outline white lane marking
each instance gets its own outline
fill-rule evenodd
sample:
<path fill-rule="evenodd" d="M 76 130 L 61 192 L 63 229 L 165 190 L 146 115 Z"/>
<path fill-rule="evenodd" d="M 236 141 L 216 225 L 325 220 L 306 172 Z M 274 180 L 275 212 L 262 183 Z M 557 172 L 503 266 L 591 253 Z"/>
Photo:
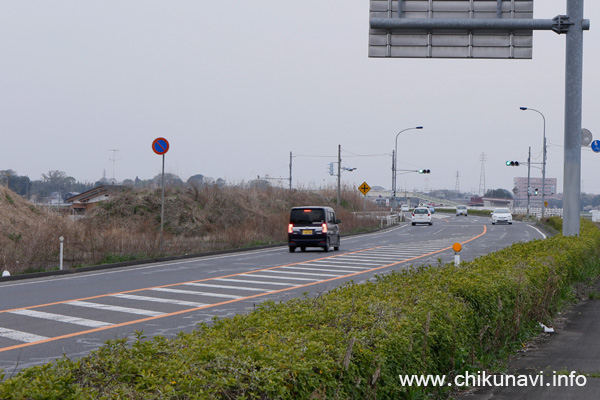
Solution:
<path fill-rule="evenodd" d="M 317 267 L 330 267 L 334 268 L 338 266 L 330 262 L 324 261 L 312 261 L 310 262 L 306 262 L 299 265 L 311 265 Z M 368 267 L 355 267 L 348 265 L 348 261 L 345 262 L 339 261 L 340 267 L 344 268 L 357 269 L 372 269 Z M 372 263 L 360 263 L 354 262 L 352 263 L 357 264 L 370 264 Z M 371 264 L 373 265 L 382 265 L 379 263 L 373 263 Z"/>
<path fill-rule="evenodd" d="M 97 272 L 81 272 L 77 274 L 70 274 L 66 276 L 59 276 L 44 278 L 24 282 L 12 283 L 6 283 L 3 287 L 30 285 L 65 280 L 72 280 L 97 276 L 125 273 L 150 269 L 160 268 L 170 266 L 216 260 L 234 257 L 244 254 L 252 255 L 256 254 L 281 251 L 283 246 L 269 249 L 250 250 L 246 253 L 237 253 L 209 256 L 201 256 L 180 261 L 171 261 L 156 263 L 142 265 L 138 267 L 134 266 L 129 267 L 117 268 L 105 271 Z"/>
<path fill-rule="evenodd" d="M 31 343 L 40 341 L 48 339 L 48 337 L 41 336 L 37 335 L 10 329 L 0 327 L 0 337 L 2 337 L 22 342 Z"/>
<path fill-rule="evenodd" d="M 322 274 L 314 272 L 315 273 L 299 272 L 287 271 L 275 270 L 271 270 L 267 272 L 275 273 L 286 274 L 302 275 L 306 275 L 320 277 L 333 277 L 340 276 L 340 274 Z"/>
<path fill-rule="evenodd" d="M 308 278 L 288 277 L 282 277 L 269 275 L 251 274 L 242 274 L 242 276 L 257 277 L 265 278 L 280 279 L 302 280 L 305 281 L 315 281 L 315 279 Z M 266 272 L 268 271 L 264 271 L 262 272 Z"/>
<path fill-rule="evenodd" d="M 149 290 L 171 293 L 183 294 L 196 295 L 207 296 L 224 298 L 237 299 L 241 298 L 241 296 L 222 294 L 205 292 L 201 292 L 189 290 L 185 290 L 168 288 L 154 288 Z"/>
<path fill-rule="evenodd" d="M 305 270 L 310 271 L 314 271 L 318 272 L 322 271 L 329 272 L 350 273 L 354 273 L 357 271 L 352 271 L 336 269 L 330 269 L 320 268 L 316 269 L 314 268 L 310 268 L 294 267 L 288 266 L 290 267 L 282 267 L 281 269 Z M 328 267 L 332 268 L 336 268 L 338 266 L 333 266 L 329 265 Z"/>
<path fill-rule="evenodd" d="M 243 280 L 239 279 L 223 278 L 218 278 L 213 280 L 217 281 L 236 282 L 248 284 L 249 283 L 266 284 L 270 285 L 291 286 L 299 286 L 299 284 L 287 283 L 273 282 L 261 281 Z"/>
<path fill-rule="evenodd" d="M 546 235 L 537 228 L 531 225 L 528 226 L 530 227 L 538 232 L 543 238 L 544 239 L 548 238 L 547 237 Z"/>
<path fill-rule="evenodd" d="M 272 290 L 273 289 L 242 287 L 223 285 L 210 284 L 200 283 L 184 283 L 181 285 L 186 285 L 202 287 L 218 288 L 227 289 L 242 290 L 253 291 L 268 292 Z"/>
<path fill-rule="evenodd" d="M 335 264 L 341 264 L 344 268 L 366 269 L 371 269 L 367 267 L 348 266 L 348 264 L 372 265 L 382 265 L 379 263 L 366 262 L 362 262 L 359 260 L 344 260 L 338 259 L 340 260 L 318 260 L 310 261 L 299 264 L 300 265 L 315 265 L 322 264 L 331 266 L 335 266 Z"/>
<path fill-rule="evenodd" d="M 158 298 L 146 296 L 131 295 L 125 294 L 116 294 L 110 296 L 113 297 L 131 300 L 141 301 L 156 302 L 163 303 L 172 304 L 191 307 L 203 307 L 209 304 L 172 299 Z"/>
<path fill-rule="evenodd" d="M 97 303 L 81 301 L 72 301 L 65 304 L 76 306 L 108 311 L 120 312 L 139 315 L 154 316 L 158 316 L 163 315 L 165 313 L 148 310 L 110 305 Z"/>
<path fill-rule="evenodd" d="M 89 327 L 103 327 L 113 325 L 113 324 L 104 322 L 81 318 L 68 316 L 58 314 L 43 312 L 34 310 L 24 309 L 12 311 L 8 313 L 19 315 L 55 321 L 59 322 L 79 325 Z"/>

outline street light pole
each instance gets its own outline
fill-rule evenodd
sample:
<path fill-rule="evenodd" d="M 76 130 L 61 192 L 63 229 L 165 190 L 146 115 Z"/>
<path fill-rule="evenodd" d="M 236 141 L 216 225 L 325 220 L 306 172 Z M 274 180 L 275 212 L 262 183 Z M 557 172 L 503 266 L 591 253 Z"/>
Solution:
<path fill-rule="evenodd" d="M 542 184 L 542 207 L 541 218 L 543 219 L 545 215 L 545 185 L 546 163 L 547 154 L 546 150 L 547 146 L 546 145 L 546 123 L 545 116 L 539 111 L 535 109 L 531 108 L 524 107 L 520 107 L 521 110 L 528 110 L 536 112 L 542 116 L 543 120 L 543 151 Z"/>
<path fill-rule="evenodd" d="M 397 161 L 398 153 L 397 146 L 398 136 L 403 132 L 414 129 L 423 129 L 423 126 L 413 127 L 404 129 L 397 133 L 395 140 L 395 148 L 393 156 L 392 175 L 392 193 L 393 191 L 392 200 L 392 211 L 397 207 L 396 190 L 397 186 L 396 183 Z"/>

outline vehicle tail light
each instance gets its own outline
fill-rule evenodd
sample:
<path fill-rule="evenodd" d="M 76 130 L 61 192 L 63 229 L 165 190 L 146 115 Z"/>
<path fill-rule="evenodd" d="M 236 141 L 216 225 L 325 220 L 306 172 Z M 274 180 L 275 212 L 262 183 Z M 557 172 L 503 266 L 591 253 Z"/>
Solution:
<path fill-rule="evenodd" d="M 322 225 L 322 231 L 323 233 L 327 233 L 327 225 L 328 224 L 324 223 Z"/>
<path fill-rule="evenodd" d="M 289 234 L 293 233 L 293 224 L 290 223 L 288 226 L 288 233 L 291 233 Z"/>

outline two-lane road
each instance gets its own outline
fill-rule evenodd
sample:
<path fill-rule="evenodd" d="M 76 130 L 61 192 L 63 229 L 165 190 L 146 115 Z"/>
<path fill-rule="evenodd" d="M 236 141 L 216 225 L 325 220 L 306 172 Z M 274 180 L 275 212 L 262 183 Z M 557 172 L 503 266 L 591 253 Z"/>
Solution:
<path fill-rule="evenodd" d="M 290 253 L 285 246 L 275 248 L 149 264 L 132 267 L 17 281 L 0 282 L 0 366 L 7 376 L 22 368 L 50 361 L 65 354 L 71 357 L 79 357 L 100 346 L 107 340 L 132 336 L 137 331 L 143 331 L 146 336 L 173 335 L 180 331 L 190 331 L 200 322 L 209 322 L 214 316 L 225 317 L 249 310 L 266 299 L 285 300 L 307 292 L 311 294 L 327 291 L 348 281 L 363 282 L 377 275 L 414 265 L 454 261 L 454 253 L 450 247 L 457 241 L 463 244 L 463 261 L 518 242 L 544 238 L 543 234 L 529 225 L 517 222 L 512 225 L 491 225 L 489 218 L 435 214 L 433 226 L 413 226 L 406 224 L 374 233 L 343 238 L 340 252 L 313 251 Z"/>

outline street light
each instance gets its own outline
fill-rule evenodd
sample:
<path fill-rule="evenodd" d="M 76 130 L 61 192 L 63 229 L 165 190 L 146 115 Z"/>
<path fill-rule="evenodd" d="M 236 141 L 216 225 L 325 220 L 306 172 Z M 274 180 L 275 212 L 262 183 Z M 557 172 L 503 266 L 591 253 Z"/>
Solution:
<path fill-rule="evenodd" d="M 539 111 L 535 109 L 531 108 L 523 107 L 519 109 L 524 111 L 528 110 L 536 112 L 543 117 L 543 157 L 542 180 L 542 212 L 541 217 L 544 218 L 545 214 L 545 185 L 546 163 L 546 136 L 545 132 L 546 124 L 545 116 Z"/>
<path fill-rule="evenodd" d="M 414 129 L 423 129 L 423 126 L 416 126 L 418 127 L 413 127 L 404 129 L 397 133 L 395 140 L 395 146 L 393 162 L 392 169 L 392 189 L 393 193 L 392 202 L 392 209 L 397 206 L 396 197 L 396 181 L 397 159 L 397 144 L 398 136 L 403 132 Z"/>

